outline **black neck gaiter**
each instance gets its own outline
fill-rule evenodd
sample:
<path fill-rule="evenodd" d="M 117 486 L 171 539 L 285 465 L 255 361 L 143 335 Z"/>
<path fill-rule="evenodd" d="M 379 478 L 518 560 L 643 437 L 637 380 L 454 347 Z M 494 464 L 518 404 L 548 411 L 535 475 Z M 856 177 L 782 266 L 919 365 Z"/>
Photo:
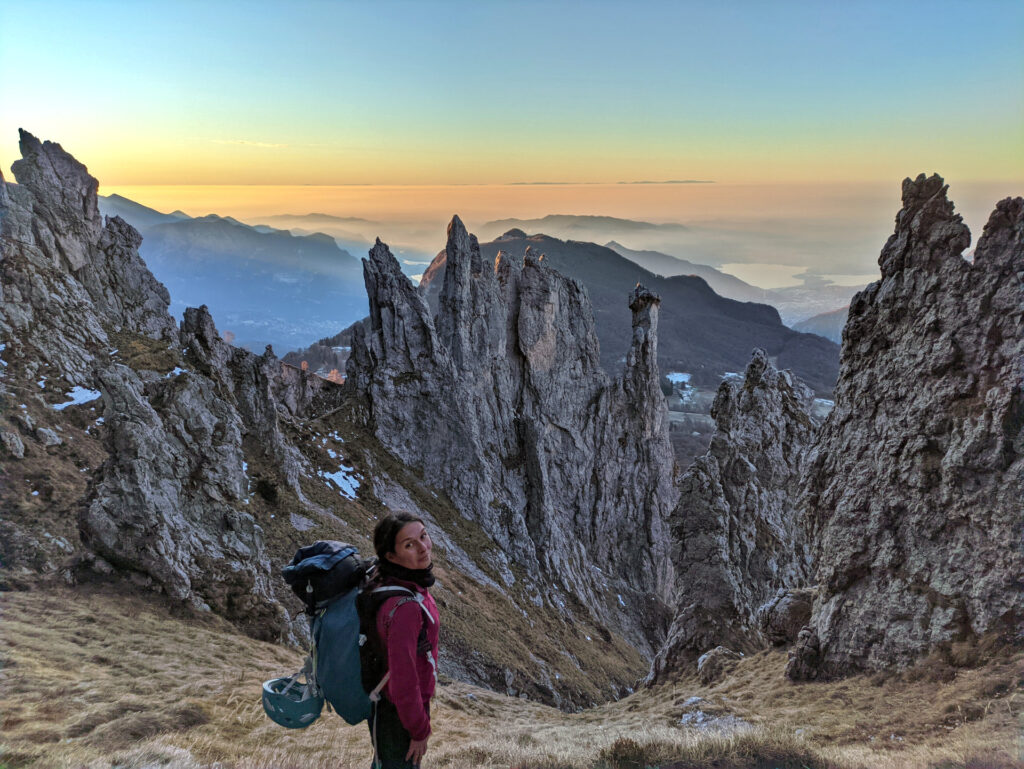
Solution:
<path fill-rule="evenodd" d="M 385 559 L 379 559 L 378 564 L 378 571 L 382 578 L 393 578 L 414 583 L 424 588 L 428 588 L 436 582 L 433 573 L 433 564 L 424 569 L 410 569 Z"/>

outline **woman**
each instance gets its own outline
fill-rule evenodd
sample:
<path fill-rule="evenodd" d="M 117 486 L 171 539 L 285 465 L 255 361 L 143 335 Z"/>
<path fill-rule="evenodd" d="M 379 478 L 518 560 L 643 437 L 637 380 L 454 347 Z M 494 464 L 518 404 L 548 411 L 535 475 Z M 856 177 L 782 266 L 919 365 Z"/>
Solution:
<path fill-rule="evenodd" d="M 439 617 L 435 602 L 428 589 L 434 582 L 431 557 L 432 543 L 422 520 L 411 514 L 400 511 L 380 521 L 374 529 L 374 547 L 378 557 L 379 587 L 404 587 L 414 594 L 394 595 L 385 599 L 376 611 L 376 627 L 381 655 L 385 659 L 389 677 L 373 710 L 369 722 L 376 758 L 375 769 L 410 769 L 418 766 L 427 749 L 427 743 L 431 732 L 429 702 L 435 691 L 439 632 Z"/>

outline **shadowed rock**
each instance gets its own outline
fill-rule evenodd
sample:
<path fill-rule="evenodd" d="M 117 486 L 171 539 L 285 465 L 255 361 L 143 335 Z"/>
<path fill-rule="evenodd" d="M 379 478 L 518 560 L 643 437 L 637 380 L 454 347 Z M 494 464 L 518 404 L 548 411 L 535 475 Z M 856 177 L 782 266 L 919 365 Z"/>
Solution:
<path fill-rule="evenodd" d="M 799 525 L 796 503 L 804 458 L 816 432 L 808 413 L 812 393 L 788 371 L 777 371 L 762 350 L 755 350 L 742 383 L 723 380 L 711 411 L 717 426 L 707 454 L 699 458 L 680 479 L 680 498 L 671 518 L 674 562 L 676 573 L 676 611 L 668 639 L 656 655 L 649 680 L 655 681 L 688 668 L 697 657 L 720 644 L 742 652 L 765 647 L 768 642 L 757 620 L 757 610 L 780 589 L 799 587 L 807 580 L 808 564 L 805 536 Z"/>

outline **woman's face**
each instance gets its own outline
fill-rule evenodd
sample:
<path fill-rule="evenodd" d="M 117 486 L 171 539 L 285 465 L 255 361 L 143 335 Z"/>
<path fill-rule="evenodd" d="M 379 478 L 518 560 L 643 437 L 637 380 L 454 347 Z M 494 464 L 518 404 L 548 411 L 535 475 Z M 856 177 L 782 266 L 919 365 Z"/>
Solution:
<path fill-rule="evenodd" d="M 417 521 L 412 521 L 401 528 L 396 538 L 394 551 L 386 554 L 387 559 L 397 564 L 410 569 L 425 569 L 431 565 L 431 558 L 432 542 L 423 524 Z"/>

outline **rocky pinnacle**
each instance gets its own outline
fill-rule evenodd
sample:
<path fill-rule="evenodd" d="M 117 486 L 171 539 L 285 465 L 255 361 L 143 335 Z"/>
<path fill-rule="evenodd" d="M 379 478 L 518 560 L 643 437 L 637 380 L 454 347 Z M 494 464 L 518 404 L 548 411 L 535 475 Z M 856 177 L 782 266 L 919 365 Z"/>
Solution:
<path fill-rule="evenodd" d="M 379 241 L 363 264 L 371 311 L 368 326 L 355 334 L 348 382 L 368 401 L 373 426 L 382 443 L 448 493 L 462 514 L 478 522 L 498 545 L 507 585 L 524 575 L 527 589 L 555 605 L 564 605 L 566 592 L 583 601 L 598 618 L 650 649 L 667 625 L 666 604 L 672 582 L 665 522 L 676 497 L 671 481 L 673 457 L 667 434 L 667 411 L 659 389 L 656 359 L 657 298 L 639 287 L 628 300 L 634 307 L 634 338 L 625 372 L 613 382 L 602 370 L 592 311 L 584 286 L 547 267 L 532 251 L 517 263 L 500 253 L 492 264 L 484 264 L 475 238 L 455 216 L 449 225 L 445 256 L 446 270 L 436 318 Z"/>
<path fill-rule="evenodd" d="M 1022 529 L 1024 515 L 1024 198 L 1006 199 L 996 205 L 970 262 L 962 256 L 971 235 L 948 198 L 942 178 L 920 176 L 903 182 L 903 207 L 879 259 L 881 278 L 854 297 L 845 329 L 835 409 L 829 415 L 805 480 L 807 521 L 815 543 L 816 579 L 820 591 L 807 632 L 790 661 L 791 678 L 827 677 L 855 671 L 904 667 L 928 651 L 1004 633 L 1012 636 L 1024 613 Z"/>
<path fill-rule="evenodd" d="M 801 470 L 816 433 L 808 413 L 813 393 L 789 371 L 778 371 L 763 350 L 756 349 L 741 382 L 724 380 L 719 388 L 711 412 L 717 427 L 707 454 L 697 459 L 680 479 L 680 499 L 671 517 L 673 557 L 677 573 L 675 615 L 667 641 L 657 654 L 649 680 L 658 681 L 688 668 L 704 653 L 720 645 L 745 653 L 768 645 L 769 640 L 762 631 L 757 611 L 780 591 L 804 586 L 808 575 L 807 549 L 795 502 L 799 498 Z"/>

